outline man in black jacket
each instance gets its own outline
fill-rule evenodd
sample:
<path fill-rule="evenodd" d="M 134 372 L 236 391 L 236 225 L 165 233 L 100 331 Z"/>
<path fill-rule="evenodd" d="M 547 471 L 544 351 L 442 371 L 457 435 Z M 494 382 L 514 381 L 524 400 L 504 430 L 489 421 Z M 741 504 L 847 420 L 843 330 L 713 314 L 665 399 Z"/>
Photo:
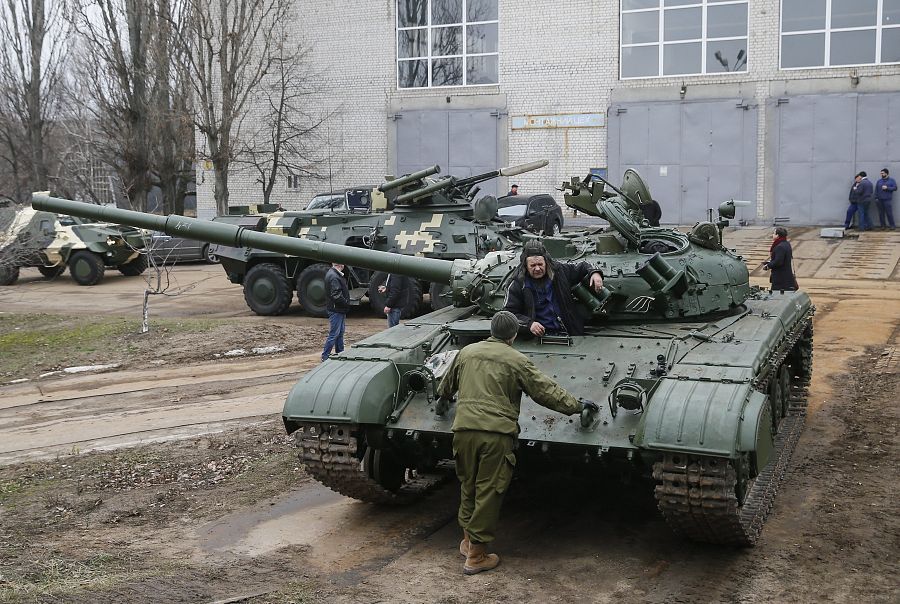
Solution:
<path fill-rule="evenodd" d="M 329 333 L 324 345 L 322 356 L 323 361 L 329 357 L 333 348 L 336 353 L 342 353 L 344 349 L 343 339 L 345 328 L 345 319 L 350 305 L 349 288 L 346 279 L 343 274 L 344 264 L 333 263 L 331 268 L 327 272 L 325 278 L 327 297 L 326 307 L 329 320 Z"/>
<path fill-rule="evenodd" d="M 577 264 L 560 263 L 552 260 L 540 241 L 532 240 L 525 244 L 521 257 L 521 264 L 508 290 L 504 309 L 514 313 L 519 321 L 521 335 L 530 336 L 557 335 L 561 334 L 584 335 L 584 322 L 574 309 L 571 289 L 573 285 L 580 282 L 600 293 L 603 285 L 602 272 L 585 261 Z"/>
<path fill-rule="evenodd" d="M 390 328 L 399 324 L 403 309 L 406 305 L 409 294 L 410 282 L 409 277 L 403 275 L 393 274 L 389 274 L 386 279 L 384 284 L 378 287 L 379 292 L 386 295 L 385 304 L 383 309 L 388 321 L 388 327 Z M 396 248 L 390 248 L 389 253 L 399 253 Z"/>
<path fill-rule="evenodd" d="M 648 220 L 650 227 L 659 227 L 662 212 L 660 206 L 656 200 L 651 199 L 647 202 L 640 205 L 643 215 Z"/>

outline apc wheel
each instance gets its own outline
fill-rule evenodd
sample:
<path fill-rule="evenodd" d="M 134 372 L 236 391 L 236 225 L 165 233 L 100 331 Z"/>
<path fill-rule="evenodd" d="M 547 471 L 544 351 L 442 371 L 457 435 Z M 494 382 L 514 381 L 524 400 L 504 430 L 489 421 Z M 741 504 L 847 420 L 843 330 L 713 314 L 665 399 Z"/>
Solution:
<path fill-rule="evenodd" d="M 4 286 L 13 285 L 18 280 L 20 272 L 19 267 L 0 266 L 0 286 Z"/>
<path fill-rule="evenodd" d="M 388 274 L 384 272 L 378 271 L 372 274 L 368 289 L 368 295 L 372 310 L 379 316 L 385 316 L 383 310 L 386 303 L 386 296 L 378 291 L 379 287 L 384 284 L 387 278 Z M 409 281 L 410 285 L 407 292 L 407 299 L 400 318 L 407 319 L 417 316 L 422 300 L 422 294 L 421 287 L 418 281 L 411 278 Z"/>
<path fill-rule="evenodd" d="M 306 313 L 312 316 L 321 317 L 327 317 L 327 305 L 328 295 L 325 277 L 330 265 L 322 263 L 308 265 L 297 277 L 297 296 L 300 303 Z"/>
<path fill-rule="evenodd" d="M 83 286 L 92 286 L 98 284 L 103 278 L 105 271 L 105 267 L 102 260 L 94 253 L 87 251 L 79 251 L 72 254 L 69 259 L 68 263 L 70 274 L 76 283 Z"/>
<path fill-rule="evenodd" d="M 48 279 L 52 279 L 57 277 L 62 274 L 65 270 L 65 264 L 59 264 L 61 265 L 48 267 L 46 266 L 39 266 L 38 270 L 44 277 Z"/>
<path fill-rule="evenodd" d="M 148 262 L 147 258 L 144 254 L 140 254 L 137 258 L 125 264 L 118 266 L 117 269 L 120 273 L 126 276 L 138 276 L 144 272 L 148 267 Z"/>
<path fill-rule="evenodd" d="M 245 300 L 251 310 L 257 314 L 265 316 L 282 315 L 291 306 L 292 290 L 283 269 L 275 264 L 263 263 L 254 266 L 249 270 L 244 279 L 244 294 Z"/>
<path fill-rule="evenodd" d="M 218 258 L 215 254 L 211 252 L 209 243 L 203 246 L 201 253 L 201 259 L 208 264 L 218 264 L 219 262 Z"/>
<path fill-rule="evenodd" d="M 448 285 L 439 283 L 431 283 L 429 287 L 430 305 L 432 310 L 438 310 L 451 305 L 452 303 L 449 298 L 450 288 Z"/>

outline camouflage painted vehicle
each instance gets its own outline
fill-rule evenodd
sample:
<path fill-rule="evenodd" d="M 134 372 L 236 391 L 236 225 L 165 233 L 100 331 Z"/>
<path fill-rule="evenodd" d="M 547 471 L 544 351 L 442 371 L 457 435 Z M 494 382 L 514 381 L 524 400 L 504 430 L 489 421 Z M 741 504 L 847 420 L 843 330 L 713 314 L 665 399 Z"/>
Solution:
<path fill-rule="evenodd" d="M 651 483 L 660 511 L 673 530 L 687 538 L 722 544 L 752 545 L 758 538 L 802 428 L 812 365 L 812 317 L 815 310 L 806 292 L 769 292 L 750 285 L 748 270 L 741 257 L 722 245 L 722 229 L 735 214 L 734 202 L 722 203 L 717 222 L 700 222 L 689 232 L 644 226 L 638 204 L 650 194 L 634 172 L 627 173 L 624 185 L 609 195 L 600 183 L 568 182 L 567 203 L 601 214 L 613 227 L 604 233 L 542 239 L 555 260 L 589 261 L 604 271 L 604 293 L 598 296 L 579 284 L 572 291 L 586 322 L 586 335 L 517 339 L 514 346 L 576 396 L 601 402 L 600 410 L 570 420 L 523 398 L 516 471 L 519 476 L 564 475 L 580 482 L 604 475 L 642 478 Z M 435 487 L 447 475 L 441 470 L 452 457 L 452 424 L 456 404 L 436 397 L 436 386 L 460 347 L 488 336 L 490 317 L 504 306 L 505 292 L 519 265 L 518 248 L 493 251 L 480 260 L 408 257 L 240 230 L 224 225 L 72 206 L 70 202 L 37 198 L 34 205 L 174 232 L 189 232 L 193 237 L 400 273 L 450 286 L 454 304 L 365 339 L 309 371 L 291 390 L 282 413 L 287 432 L 293 433 L 308 473 L 333 490 L 364 501 L 384 503 L 408 501 Z"/>
<path fill-rule="evenodd" d="M 107 224 L 93 224 L 73 217 L 38 211 L 30 207 L 18 208 L 8 205 L 0 208 L 0 285 L 12 285 L 18 280 L 20 268 L 35 267 L 48 279 L 57 277 L 68 268 L 73 279 L 80 285 L 95 285 L 101 281 L 107 268 L 115 268 L 127 276 L 138 276 L 147 269 L 147 259 L 141 252 L 145 245 L 141 230 Z"/>
<path fill-rule="evenodd" d="M 451 176 L 436 178 L 441 169 L 437 166 L 385 182 L 377 189 L 359 187 L 346 190 L 340 203 L 329 203 L 320 209 L 216 217 L 214 221 L 241 226 L 245 228 L 318 242 L 336 243 L 361 249 L 384 251 L 395 248 L 402 254 L 449 260 L 482 257 L 488 252 L 511 246 L 522 231 L 506 224 L 496 216 L 496 201 L 493 197 L 473 203 L 478 191 L 477 183 L 501 176 L 511 176 L 545 166 L 548 162 L 538 161 L 460 179 Z M 248 247 L 217 246 L 213 251 L 231 282 L 243 285 L 245 299 L 251 310 L 260 315 L 279 315 L 288 311 L 295 291 L 299 302 L 308 315 L 326 316 L 324 277 L 330 265 L 299 257 Z M 353 304 L 359 304 L 366 295 L 374 312 L 380 313 L 384 307 L 384 296 L 378 290 L 388 274 L 350 265 L 347 273 Z M 423 280 L 413 280 L 402 316 L 408 318 L 418 314 L 425 293 L 429 293 L 432 310 L 449 305 L 446 286 Z M 476 216 L 475 205 L 482 206 Z"/>

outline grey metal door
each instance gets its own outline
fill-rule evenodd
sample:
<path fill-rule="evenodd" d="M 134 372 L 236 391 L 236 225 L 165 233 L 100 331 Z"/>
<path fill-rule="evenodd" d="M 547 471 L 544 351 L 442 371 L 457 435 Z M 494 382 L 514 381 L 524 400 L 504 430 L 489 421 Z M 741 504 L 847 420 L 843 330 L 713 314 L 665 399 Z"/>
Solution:
<path fill-rule="evenodd" d="M 436 164 L 441 165 L 442 173 L 462 177 L 494 170 L 500 167 L 498 136 L 498 111 L 482 109 L 478 110 L 421 110 L 401 112 L 394 121 L 397 137 L 396 174 L 405 174 Z M 496 179 L 481 184 L 481 195 L 498 195 Z"/>
<path fill-rule="evenodd" d="M 826 95 L 800 95 L 772 100 L 775 122 L 770 149 L 774 149 L 775 199 L 775 216 L 788 219 L 793 224 L 838 224 L 844 219 L 849 191 L 854 175 L 861 170 L 866 171 L 873 183 L 877 180 L 879 171 L 882 167 L 900 168 L 900 93 L 878 93 L 866 94 L 847 93 Z"/>
<path fill-rule="evenodd" d="M 628 168 L 636 169 L 646 181 L 654 197 L 662 205 L 662 222 L 688 224 L 705 219 L 708 208 L 715 208 L 726 199 L 742 199 L 756 202 L 756 171 L 757 109 L 738 99 L 713 101 L 624 103 L 611 106 L 609 125 L 608 158 L 609 172 L 614 181 Z M 753 218 L 756 214 L 755 207 L 739 208 L 737 218 Z"/>

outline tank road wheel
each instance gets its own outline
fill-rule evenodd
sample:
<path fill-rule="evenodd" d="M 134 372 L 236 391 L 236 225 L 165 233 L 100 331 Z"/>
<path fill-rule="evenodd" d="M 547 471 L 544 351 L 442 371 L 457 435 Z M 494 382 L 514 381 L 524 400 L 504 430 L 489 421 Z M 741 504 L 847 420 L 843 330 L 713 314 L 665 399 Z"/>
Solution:
<path fill-rule="evenodd" d="M 65 264 L 61 264 L 57 266 L 39 266 L 38 271 L 47 279 L 53 279 L 57 277 L 62 274 L 65 270 Z"/>
<path fill-rule="evenodd" d="M 385 306 L 386 296 L 378 291 L 379 287 L 384 284 L 387 278 L 387 273 L 379 271 L 377 271 L 372 274 L 369 284 L 368 293 L 371 309 L 379 316 L 385 316 L 383 310 Z M 422 300 L 422 291 L 418 281 L 414 279 L 410 279 L 410 286 L 408 292 L 406 305 L 405 305 L 401 314 L 401 318 L 406 319 L 417 316 Z"/>
<path fill-rule="evenodd" d="M 100 257 L 90 251 L 82 250 L 73 253 L 69 258 L 68 265 L 71 276 L 76 283 L 83 286 L 92 286 L 98 284 L 103 278 L 105 271 L 105 266 Z"/>
<path fill-rule="evenodd" d="M 433 310 L 438 310 L 451 305 L 452 303 L 450 296 L 451 289 L 449 285 L 438 283 L 431 283 L 429 287 L 430 305 Z"/>
<path fill-rule="evenodd" d="M 297 277 L 297 294 L 298 300 L 307 314 L 318 317 L 327 317 L 327 312 L 326 306 L 328 297 L 325 281 L 325 276 L 331 265 L 318 263 L 307 266 Z"/>
<path fill-rule="evenodd" d="M 329 488 L 341 494 L 369 503 L 404 503 L 412 501 L 434 489 L 451 477 L 452 473 L 439 468 L 432 472 L 420 472 L 408 467 L 392 451 L 368 447 L 353 425 L 303 424 L 294 434 L 295 445 L 300 449 L 299 456 L 308 474 Z"/>
<path fill-rule="evenodd" d="M 247 273 L 244 280 L 244 298 L 250 309 L 257 314 L 265 316 L 281 315 L 290 307 L 292 295 L 292 289 L 283 269 L 279 266 L 271 263 L 263 263 L 253 266 Z"/>
<path fill-rule="evenodd" d="M 144 254 L 140 254 L 137 258 L 127 263 L 121 265 L 117 268 L 120 273 L 126 276 L 138 276 L 144 272 L 148 266 L 148 262 L 147 258 Z"/>
<path fill-rule="evenodd" d="M 0 265 L 0 286 L 4 286 L 13 285 L 18 280 L 20 272 L 19 267 L 5 266 Z"/>

